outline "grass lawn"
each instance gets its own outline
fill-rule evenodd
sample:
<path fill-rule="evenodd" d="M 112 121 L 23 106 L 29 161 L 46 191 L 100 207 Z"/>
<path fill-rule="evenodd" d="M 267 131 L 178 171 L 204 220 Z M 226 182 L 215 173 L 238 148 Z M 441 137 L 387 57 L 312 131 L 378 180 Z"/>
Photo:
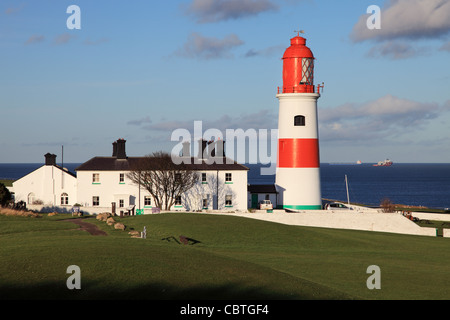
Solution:
<path fill-rule="evenodd" d="M 108 236 L 93 236 L 84 231 L 77 230 L 78 226 L 65 220 L 71 215 L 59 215 L 52 217 L 31 218 L 0 215 L 0 299 L 253 299 L 450 299 L 450 292 L 446 280 L 450 271 L 450 238 L 401 235 L 396 234 L 291 226 L 231 216 L 185 213 L 168 213 L 155 215 L 128 217 L 120 219 L 127 227 L 126 231 L 119 231 L 93 218 L 87 219 L 107 232 Z M 72 264 L 81 268 L 81 290 L 70 290 L 66 288 L 67 268 Z M 372 264 L 381 268 L 381 290 L 369 290 L 366 285 L 367 269 Z M 148 239 L 132 239 L 127 231 L 132 229 L 142 231 L 145 225 Z M 181 235 L 200 241 L 192 245 L 184 245 L 174 241 Z"/>

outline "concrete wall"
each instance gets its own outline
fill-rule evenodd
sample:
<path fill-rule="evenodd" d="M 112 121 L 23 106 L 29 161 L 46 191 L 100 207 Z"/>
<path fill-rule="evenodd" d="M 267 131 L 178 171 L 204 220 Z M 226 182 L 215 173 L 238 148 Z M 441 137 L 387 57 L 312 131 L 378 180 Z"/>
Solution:
<path fill-rule="evenodd" d="M 371 210 L 358 211 L 354 210 L 348 211 L 328 211 L 324 210 L 308 211 L 304 211 L 296 213 L 288 213 L 281 210 L 274 210 L 274 213 L 257 213 L 233 214 L 243 217 L 251 218 L 291 225 L 341 229 L 346 229 L 383 232 L 418 235 L 432 236 L 436 236 L 435 228 L 423 228 L 398 213 L 380 213 L 375 210 Z"/>

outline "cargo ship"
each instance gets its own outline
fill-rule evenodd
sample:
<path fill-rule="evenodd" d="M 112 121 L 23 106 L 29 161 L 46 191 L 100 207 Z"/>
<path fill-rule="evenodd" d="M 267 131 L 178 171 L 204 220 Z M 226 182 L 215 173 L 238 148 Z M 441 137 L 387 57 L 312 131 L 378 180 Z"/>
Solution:
<path fill-rule="evenodd" d="M 389 166 L 393 165 L 393 162 L 391 160 L 387 159 L 386 160 L 378 162 L 379 163 L 372 165 L 375 166 Z"/>

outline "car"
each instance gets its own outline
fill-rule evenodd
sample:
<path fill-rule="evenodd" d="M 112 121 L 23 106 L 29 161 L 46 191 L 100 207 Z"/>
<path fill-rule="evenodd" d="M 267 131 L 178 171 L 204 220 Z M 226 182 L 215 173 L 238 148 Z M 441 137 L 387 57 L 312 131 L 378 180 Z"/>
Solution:
<path fill-rule="evenodd" d="M 259 202 L 259 209 L 262 210 L 273 209 L 273 206 L 270 200 L 263 200 Z"/>
<path fill-rule="evenodd" d="M 352 210 L 352 208 L 348 207 L 348 206 L 341 203 L 335 202 L 331 202 L 333 203 L 327 203 L 325 206 L 325 210 Z"/>

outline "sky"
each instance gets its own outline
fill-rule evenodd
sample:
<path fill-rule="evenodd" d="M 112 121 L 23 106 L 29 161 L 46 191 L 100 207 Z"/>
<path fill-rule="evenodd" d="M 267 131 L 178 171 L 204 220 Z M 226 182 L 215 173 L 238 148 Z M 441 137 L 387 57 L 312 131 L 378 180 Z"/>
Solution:
<path fill-rule="evenodd" d="M 225 134 L 227 129 L 275 131 L 278 125 L 277 87 L 282 85 L 282 55 L 300 29 L 315 57 L 315 84 L 324 83 L 324 89 L 318 101 L 320 162 L 354 162 L 373 163 L 388 158 L 398 163 L 450 163 L 450 0 L 183 0 L 160 1 L 146 0 L 123 1 L 87 0 L 1 0 L 0 5 L 0 163 L 42 163 L 47 152 L 57 154 L 57 162 L 82 163 L 96 156 L 112 156 L 112 142 L 120 138 L 126 139 L 127 156 L 143 156 L 159 150 L 170 152 L 180 142 L 172 140 L 172 134 L 180 129 L 193 133 L 194 121 L 201 121 L 202 130 L 215 129 Z M 68 8 L 72 5 L 79 6 L 79 15 Z M 380 12 L 368 11 L 369 6 L 379 6 Z M 268 140 L 260 133 L 259 142 Z"/>

